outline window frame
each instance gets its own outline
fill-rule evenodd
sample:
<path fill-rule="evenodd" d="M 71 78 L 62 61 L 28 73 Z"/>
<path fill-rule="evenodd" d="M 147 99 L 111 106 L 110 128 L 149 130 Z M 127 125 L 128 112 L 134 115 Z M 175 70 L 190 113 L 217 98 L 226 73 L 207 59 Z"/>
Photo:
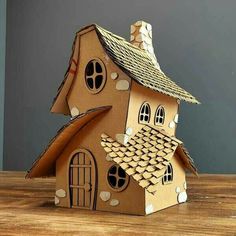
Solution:
<path fill-rule="evenodd" d="M 149 103 L 147 102 L 143 102 L 141 106 L 140 107 L 138 117 L 138 123 L 141 124 L 146 124 L 150 123 L 151 115 L 151 107 Z M 147 105 L 149 112 L 148 114 L 144 112 L 145 113 L 142 113 L 142 109 L 143 109 L 144 105 L 146 107 Z M 144 117 L 142 121 L 141 118 L 141 116 L 146 117 L 144 116 L 148 116 L 148 121 L 145 121 Z M 147 109 L 145 108 L 144 109 Z"/>
<path fill-rule="evenodd" d="M 96 94 L 102 91 L 106 83 L 107 79 L 107 75 L 106 68 L 102 60 L 98 58 L 94 58 L 90 60 L 89 60 L 86 65 L 85 67 L 84 74 L 84 79 L 85 85 L 88 91 L 93 94 Z M 98 89 L 96 89 L 95 84 L 96 79 L 98 75 L 102 76 L 102 82 Z M 87 74 L 87 69 L 90 63 L 93 63 L 93 73 L 90 75 Z M 94 88 L 93 89 L 89 86 L 88 81 L 89 77 L 90 78 L 93 80 L 93 84 Z M 100 66 L 102 70 L 101 72 L 97 72 L 96 69 L 96 64 L 97 62 Z"/>
<path fill-rule="evenodd" d="M 165 172 L 162 178 L 162 181 L 163 185 L 170 184 L 173 182 L 173 167 L 171 163 L 169 163 Z M 170 175 L 170 181 L 168 178 Z M 164 179 L 167 178 L 167 180 Z"/>
<path fill-rule="evenodd" d="M 107 178 L 106 178 L 108 186 L 109 186 L 109 188 L 115 192 L 119 192 L 124 191 L 127 187 L 129 183 L 129 179 L 130 179 L 128 174 L 126 173 L 125 172 L 118 164 L 115 164 L 110 166 L 107 172 Z M 119 177 L 118 181 L 119 179 L 123 179 L 125 180 L 125 184 L 124 182 L 123 186 L 116 188 L 110 183 L 109 178 L 110 176 L 114 176 L 115 178 Z M 122 177 L 118 176 L 118 171 L 120 167 L 124 172 L 125 173 L 125 177 Z M 109 173 L 112 168 L 113 168 L 116 167 L 116 172 L 115 174 L 111 174 Z M 116 180 L 117 182 L 117 179 Z"/>
<path fill-rule="evenodd" d="M 159 105 L 156 110 L 154 118 L 154 124 L 156 125 L 163 126 L 165 122 L 165 109 L 163 105 Z M 159 110 L 161 113 L 161 109 L 163 112 L 163 116 L 158 115 Z M 163 121 L 162 123 L 158 122 L 157 121 L 157 117 L 159 121 L 161 118 Z"/>

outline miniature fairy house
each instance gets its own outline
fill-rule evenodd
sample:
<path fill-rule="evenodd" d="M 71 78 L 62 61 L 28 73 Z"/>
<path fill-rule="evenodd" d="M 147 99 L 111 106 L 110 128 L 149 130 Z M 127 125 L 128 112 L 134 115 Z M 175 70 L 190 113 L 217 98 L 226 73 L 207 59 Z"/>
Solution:
<path fill-rule="evenodd" d="M 50 143 L 47 148 L 35 162 L 27 175 L 28 178 L 56 176 L 55 204 L 62 207 L 67 207 L 107 211 L 141 215 L 149 214 L 187 200 L 185 173 L 185 168 L 197 174 L 192 160 L 182 142 L 175 137 L 175 132 L 178 121 L 179 104 L 181 100 L 195 104 L 199 103 L 194 97 L 168 78 L 160 68 L 153 50 L 152 41 L 152 25 L 138 20 L 131 28 L 131 37 L 130 42 L 94 24 L 81 29 L 76 35 L 68 70 L 55 98 L 51 110 L 52 112 L 71 116 L 70 122 L 61 129 Z"/>

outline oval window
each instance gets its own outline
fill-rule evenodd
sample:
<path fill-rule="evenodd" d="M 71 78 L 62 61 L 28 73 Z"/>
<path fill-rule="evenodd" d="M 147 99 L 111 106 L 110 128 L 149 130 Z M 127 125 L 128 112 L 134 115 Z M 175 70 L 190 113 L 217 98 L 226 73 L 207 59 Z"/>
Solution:
<path fill-rule="evenodd" d="M 110 187 L 115 191 L 120 191 L 124 190 L 127 186 L 129 181 L 129 177 L 125 172 L 120 166 L 115 164 L 116 165 L 111 166 L 109 170 L 108 171 L 107 179 Z"/>
<path fill-rule="evenodd" d="M 106 72 L 105 67 L 101 60 L 97 59 L 92 59 L 94 60 L 89 61 L 85 69 L 85 80 L 86 86 L 90 92 L 95 94 L 101 91 L 103 88 L 106 82 Z"/>

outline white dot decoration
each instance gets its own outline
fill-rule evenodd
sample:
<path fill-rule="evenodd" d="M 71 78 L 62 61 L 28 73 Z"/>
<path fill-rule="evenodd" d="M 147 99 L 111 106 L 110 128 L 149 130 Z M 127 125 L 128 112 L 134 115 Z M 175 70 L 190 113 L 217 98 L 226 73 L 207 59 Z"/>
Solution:
<path fill-rule="evenodd" d="M 111 78 L 114 80 L 118 78 L 118 73 L 114 72 L 112 73 L 111 74 Z"/>
<path fill-rule="evenodd" d="M 175 191 L 177 192 L 175 193 L 179 193 L 181 191 L 180 188 L 181 187 L 176 187 Z"/>
<path fill-rule="evenodd" d="M 169 124 L 169 128 L 174 128 L 175 126 L 175 122 L 173 121 L 172 120 Z"/>
<path fill-rule="evenodd" d="M 116 84 L 116 89 L 119 90 L 124 91 L 129 89 L 129 82 L 126 80 L 119 80 Z"/>
<path fill-rule="evenodd" d="M 132 136 L 133 129 L 130 127 L 128 127 L 126 131 L 126 134 L 130 136 L 131 134 Z"/>
<path fill-rule="evenodd" d="M 80 113 L 77 107 L 73 107 L 71 110 L 71 116 L 74 117 L 79 115 Z"/>
<path fill-rule="evenodd" d="M 112 206 L 116 206 L 119 205 L 119 200 L 115 199 L 112 199 L 110 202 L 111 207 Z"/>

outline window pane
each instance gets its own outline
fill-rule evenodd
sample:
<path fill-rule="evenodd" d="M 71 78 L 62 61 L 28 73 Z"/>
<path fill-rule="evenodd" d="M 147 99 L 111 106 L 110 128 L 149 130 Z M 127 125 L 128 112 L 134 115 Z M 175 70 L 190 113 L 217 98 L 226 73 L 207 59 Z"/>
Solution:
<path fill-rule="evenodd" d="M 149 114 L 149 108 L 147 104 L 145 106 L 145 113 L 148 114 Z"/>
<path fill-rule="evenodd" d="M 93 64 L 92 60 L 91 62 L 89 62 L 86 68 L 86 75 L 89 76 L 93 75 L 94 71 Z"/>
<path fill-rule="evenodd" d="M 141 109 L 141 113 L 144 113 L 145 109 L 145 105 L 143 105 Z"/>
<path fill-rule="evenodd" d="M 164 112 L 162 108 L 161 107 L 160 110 L 160 116 L 162 116 L 163 118 Z"/>
<path fill-rule="evenodd" d="M 118 187 L 122 187 L 125 183 L 125 179 L 119 179 L 118 182 Z"/>
<path fill-rule="evenodd" d="M 90 89 L 93 89 L 94 85 L 93 80 L 92 78 L 87 78 L 87 84 Z"/>
<path fill-rule="evenodd" d="M 124 170 L 120 167 L 119 166 L 118 172 L 118 176 L 124 178 L 126 177 L 126 174 Z"/>
<path fill-rule="evenodd" d="M 116 166 L 112 166 L 109 171 L 109 174 L 116 174 L 117 168 Z"/>
<path fill-rule="evenodd" d="M 117 181 L 115 176 L 110 176 L 108 177 L 109 179 L 109 183 L 110 183 L 112 187 L 116 187 L 116 181 Z"/>
<path fill-rule="evenodd" d="M 102 75 L 98 75 L 97 77 L 96 75 L 95 82 L 95 88 L 98 89 L 101 85 L 103 80 L 103 76 Z"/>
<path fill-rule="evenodd" d="M 164 182 L 168 181 L 167 180 L 166 175 L 164 175 Z"/>
<path fill-rule="evenodd" d="M 96 71 L 97 73 L 101 73 L 102 72 L 102 68 L 100 64 L 97 62 L 96 63 Z"/>

